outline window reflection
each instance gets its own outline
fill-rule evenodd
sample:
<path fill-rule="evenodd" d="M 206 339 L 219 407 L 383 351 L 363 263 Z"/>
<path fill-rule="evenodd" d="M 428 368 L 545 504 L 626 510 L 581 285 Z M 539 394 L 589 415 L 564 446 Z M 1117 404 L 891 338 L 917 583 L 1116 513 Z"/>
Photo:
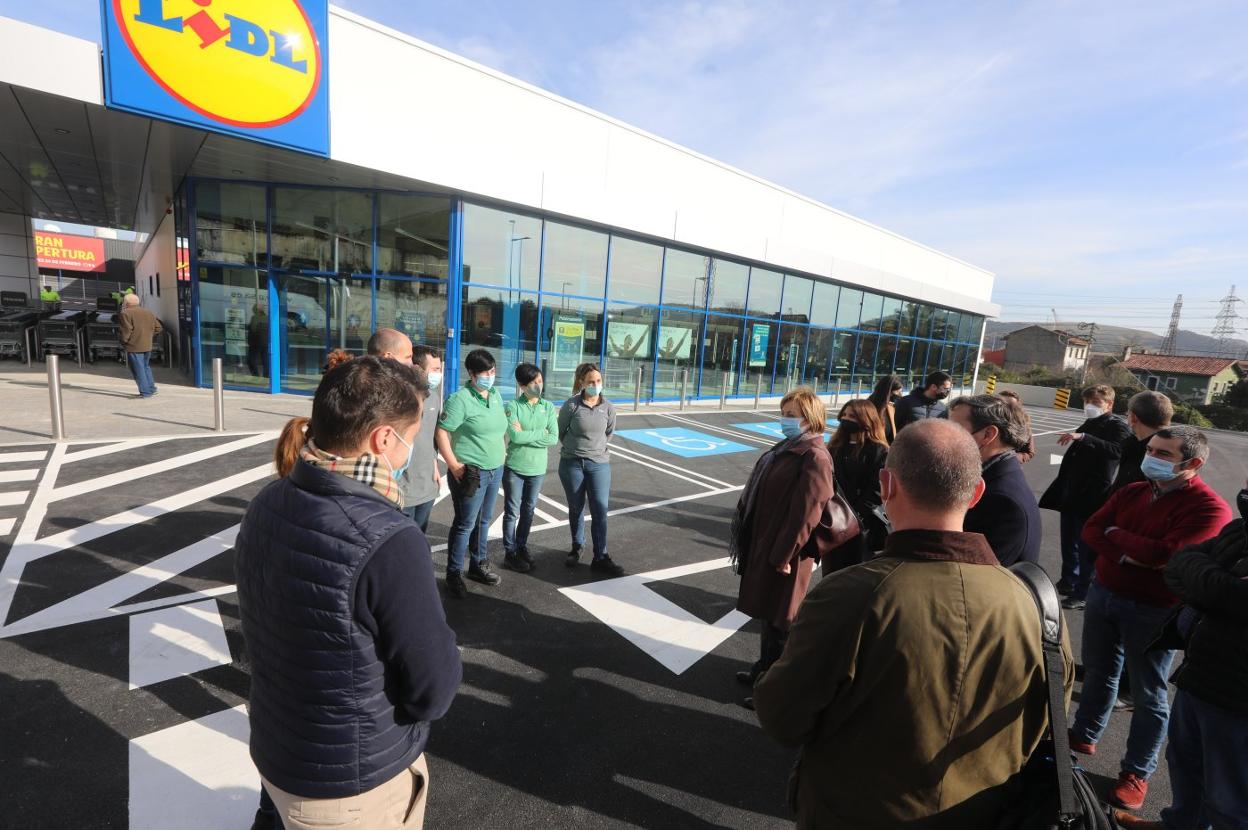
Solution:
<path fill-rule="evenodd" d="M 603 297 L 605 293 L 605 282 L 607 262 L 608 236 L 602 233 L 559 223 L 546 222 L 545 246 L 542 254 L 543 266 L 543 291 L 550 293 L 578 295 L 588 297 Z"/>
<path fill-rule="evenodd" d="M 381 273 L 427 277 L 442 279 L 448 278 L 450 205 L 448 199 L 383 194 L 379 197 L 378 254 L 377 272 Z"/>
<path fill-rule="evenodd" d="M 711 266 L 711 258 L 692 253 L 668 248 L 665 261 L 663 296 L 663 304 L 700 308 L 706 305 L 708 270 Z M 717 271 L 723 263 L 715 263 Z"/>
<path fill-rule="evenodd" d="M 533 217 L 465 203 L 463 211 L 463 280 L 467 283 L 484 283 L 505 287 L 538 290 L 541 261 L 542 221 Z"/>
<path fill-rule="evenodd" d="M 745 341 L 744 336 L 745 322 L 742 318 L 711 315 L 707 319 L 705 353 L 703 359 L 703 396 L 718 395 L 721 385 L 726 383 L 729 395 L 738 394 L 739 373 L 743 358 Z"/>
<path fill-rule="evenodd" d="M 620 237 L 612 237 L 611 242 L 610 271 L 610 299 L 616 301 L 655 304 L 659 304 L 663 259 L 663 247 Z"/>
<path fill-rule="evenodd" d="M 814 288 L 814 293 L 811 314 L 811 322 L 816 325 L 831 326 L 837 325 L 836 315 L 838 302 L 842 291 L 841 287 L 825 283 L 817 283 Z"/>
<path fill-rule="evenodd" d="M 196 187 L 197 206 L 196 231 L 197 256 L 204 261 L 264 266 L 267 261 L 266 197 L 264 188 L 260 186 L 221 182 L 201 182 Z"/>
<path fill-rule="evenodd" d="M 301 188 L 276 188 L 274 192 L 272 247 L 273 267 L 310 272 L 335 273 L 359 273 L 372 271 L 371 257 L 373 237 L 372 195 L 368 193 L 332 191 Z"/>
<path fill-rule="evenodd" d="M 836 328 L 858 328 L 862 308 L 863 292 L 856 289 L 842 288 L 839 305 L 836 314 Z"/>
<path fill-rule="evenodd" d="M 750 268 L 746 265 L 721 259 L 716 259 L 711 261 L 711 281 L 709 306 L 712 310 L 726 313 L 741 314 L 745 312 Z"/>
<path fill-rule="evenodd" d="M 543 370 L 548 398 L 559 403 L 571 396 L 575 370 L 583 362 L 599 363 L 602 347 L 602 302 L 544 295 L 540 321 L 541 347 L 541 359 L 538 364 Z"/>
<path fill-rule="evenodd" d="M 806 342 L 808 329 L 804 326 L 798 326 L 786 324 L 780 327 L 775 384 L 772 392 L 776 394 L 783 393 L 807 381 L 804 377 Z"/>
<path fill-rule="evenodd" d="M 767 394 L 770 390 L 775 367 L 778 344 L 778 327 L 777 323 L 751 319 L 746 319 L 746 345 L 745 366 L 742 382 L 742 389 L 745 394 L 752 395 L 761 388 L 762 393 Z"/>
<path fill-rule="evenodd" d="M 447 332 L 446 321 L 448 303 L 446 282 L 382 279 L 377 281 L 377 318 L 375 328 L 390 327 L 405 333 L 412 339 L 413 343 L 429 345 L 441 350 L 445 349 Z"/>
<path fill-rule="evenodd" d="M 200 267 L 199 272 L 199 299 L 201 348 L 200 355 L 202 376 L 211 379 L 213 358 L 222 358 L 226 384 L 239 386 L 268 387 L 270 332 L 269 328 L 267 279 L 255 270 L 211 267 Z"/>
<path fill-rule="evenodd" d="M 784 305 L 783 319 L 788 322 L 805 323 L 810 321 L 810 310 L 814 285 L 812 280 L 802 277 L 787 275 L 784 282 L 783 306 Z"/>
<path fill-rule="evenodd" d="M 621 400 L 632 400 L 635 394 L 639 367 L 643 370 L 643 399 L 648 397 L 648 391 L 651 380 L 652 360 L 657 339 L 656 324 L 659 312 L 656 308 L 614 306 L 609 307 L 606 328 L 605 356 L 603 364 L 604 385 L 609 397 Z"/>
<path fill-rule="evenodd" d="M 768 317 L 779 315 L 783 282 L 783 277 L 780 273 L 758 268 L 752 268 L 750 275 L 748 310 L 749 315 Z"/>
<path fill-rule="evenodd" d="M 517 363 L 534 361 L 536 352 L 537 326 L 537 295 L 469 285 L 464 291 L 461 351 L 463 356 L 477 348 L 484 348 L 494 356 L 497 366 L 497 387 L 504 398 L 509 399 L 516 395 L 514 373 Z M 459 379 L 464 382 L 467 378 L 460 366 Z M 549 377 L 546 388 L 550 388 Z"/>
<path fill-rule="evenodd" d="M 688 393 L 694 396 L 698 387 L 698 345 L 705 315 L 701 313 L 682 310 L 664 309 L 659 324 L 656 345 L 655 396 L 661 398 L 676 398 L 679 394 L 684 373 L 688 372 Z"/>

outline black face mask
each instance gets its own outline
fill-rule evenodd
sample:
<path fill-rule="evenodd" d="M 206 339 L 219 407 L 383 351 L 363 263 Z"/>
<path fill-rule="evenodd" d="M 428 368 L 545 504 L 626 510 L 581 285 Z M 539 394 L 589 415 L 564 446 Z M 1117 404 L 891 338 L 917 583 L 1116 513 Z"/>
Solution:
<path fill-rule="evenodd" d="M 895 392 L 891 393 L 890 398 L 893 402 L 900 400 L 903 396 L 899 390 Z"/>
<path fill-rule="evenodd" d="M 855 421 L 840 421 L 840 428 L 848 434 L 853 435 L 862 432 L 862 425 Z"/>
<path fill-rule="evenodd" d="M 1248 523 L 1248 489 L 1244 489 L 1239 492 L 1237 496 L 1237 505 L 1240 515 Z"/>
<path fill-rule="evenodd" d="M 949 397 L 950 391 L 941 389 L 937 391 L 935 396 L 935 400 L 943 400 Z"/>

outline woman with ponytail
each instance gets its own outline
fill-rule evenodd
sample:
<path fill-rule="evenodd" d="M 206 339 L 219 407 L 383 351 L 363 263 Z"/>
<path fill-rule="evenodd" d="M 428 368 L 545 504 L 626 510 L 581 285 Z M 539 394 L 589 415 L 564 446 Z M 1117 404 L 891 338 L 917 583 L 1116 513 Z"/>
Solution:
<path fill-rule="evenodd" d="M 382 826 L 395 803 L 411 804 L 404 827 L 421 827 L 430 779 L 424 752 L 431 722 L 446 714 L 463 673 L 454 634 L 447 625 L 433 576 L 432 554 L 423 532 L 402 510 L 399 479 L 408 465 L 428 388 L 420 373 L 393 360 L 361 356 L 326 372 L 314 397 L 311 417 L 292 419 L 281 433 L 274 459 L 280 478 L 266 486 L 249 505 L 236 541 L 236 572 L 242 631 L 250 659 L 250 753 L 283 826 L 295 826 L 300 815 L 358 815 L 361 826 Z"/>

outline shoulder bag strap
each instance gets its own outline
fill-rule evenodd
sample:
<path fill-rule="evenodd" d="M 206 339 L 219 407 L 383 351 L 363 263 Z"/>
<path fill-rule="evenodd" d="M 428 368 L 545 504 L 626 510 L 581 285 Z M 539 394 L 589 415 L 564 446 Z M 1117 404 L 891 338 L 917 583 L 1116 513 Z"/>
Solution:
<path fill-rule="evenodd" d="M 1061 641 L 1063 621 L 1057 593 L 1046 572 L 1036 564 L 1024 561 L 1011 566 L 1010 571 L 1028 587 L 1036 603 L 1040 617 L 1046 681 L 1049 721 L 1057 778 L 1060 811 L 1059 826 L 1070 826 L 1079 813 L 1074 786 L 1074 773 L 1067 729 L 1064 690 L 1064 661 L 1061 648 Z"/>

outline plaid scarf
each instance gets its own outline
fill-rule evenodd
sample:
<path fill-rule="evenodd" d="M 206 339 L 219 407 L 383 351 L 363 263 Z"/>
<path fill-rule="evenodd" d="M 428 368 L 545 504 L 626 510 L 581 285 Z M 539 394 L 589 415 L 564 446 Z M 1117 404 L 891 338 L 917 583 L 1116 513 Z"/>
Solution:
<path fill-rule="evenodd" d="M 392 475 L 388 466 L 379 456 L 371 453 L 365 453 L 355 457 L 342 457 L 326 452 L 315 446 L 313 440 L 308 440 L 300 452 L 300 458 L 305 462 L 316 467 L 341 474 L 367 485 L 402 509 L 403 501 L 399 484 Z"/>

